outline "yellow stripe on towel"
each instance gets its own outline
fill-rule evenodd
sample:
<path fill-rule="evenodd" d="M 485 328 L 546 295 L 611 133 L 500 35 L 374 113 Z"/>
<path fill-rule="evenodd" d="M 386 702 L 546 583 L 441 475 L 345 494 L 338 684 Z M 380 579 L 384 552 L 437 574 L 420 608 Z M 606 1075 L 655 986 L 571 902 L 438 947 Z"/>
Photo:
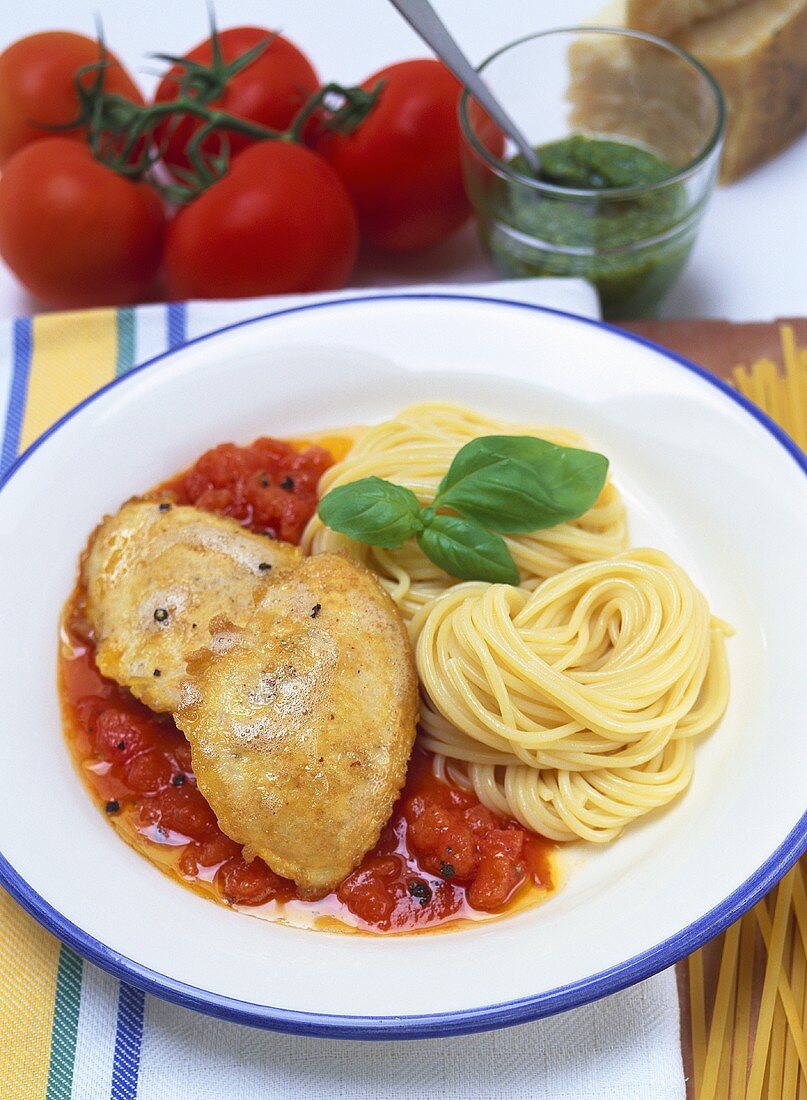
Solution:
<path fill-rule="evenodd" d="M 0 969 L 4 982 L 4 994 L 0 999 L 0 1094 L 3 1100 L 35 1100 L 47 1096 L 60 950 L 60 942 L 36 923 L 4 891 L 0 890 Z M 20 437 L 20 450 L 24 449 L 71 408 L 115 377 L 118 347 L 116 310 L 98 310 L 90 312 L 42 315 L 33 319 L 33 347 L 26 406 Z"/>
<path fill-rule="evenodd" d="M 0 889 L 0 974 L 4 975 L 5 989 L 0 1001 L 0 1078 L 3 1100 L 31 1100 L 45 1096 L 47 1089 L 60 943 L 18 907 L 8 894 Z"/>
<path fill-rule="evenodd" d="M 105 309 L 79 313 L 47 314 L 35 317 L 33 323 L 33 352 L 26 409 L 21 433 L 20 450 L 24 450 L 58 419 L 85 398 L 115 377 L 117 350 L 116 311 Z"/>

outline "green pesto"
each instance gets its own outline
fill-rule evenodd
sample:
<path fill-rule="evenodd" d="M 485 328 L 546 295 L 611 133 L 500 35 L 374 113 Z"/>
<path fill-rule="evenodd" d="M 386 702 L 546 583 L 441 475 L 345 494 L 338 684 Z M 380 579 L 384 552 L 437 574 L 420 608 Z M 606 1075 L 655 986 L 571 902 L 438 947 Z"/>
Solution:
<path fill-rule="evenodd" d="M 538 148 L 543 182 L 595 192 L 584 196 L 537 194 L 528 185 L 497 180 L 497 192 L 487 198 L 489 218 L 481 220 L 482 235 L 500 274 L 507 276 L 555 275 L 584 277 L 595 283 L 606 318 L 640 317 L 652 312 L 677 277 L 691 249 L 696 228 L 687 214 L 686 190 L 681 182 L 624 197 L 610 194 L 604 189 L 659 184 L 676 172 L 659 154 L 626 142 L 592 138 L 577 134 Z M 530 174 L 521 156 L 512 159 L 509 164 L 526 176 Z"/>

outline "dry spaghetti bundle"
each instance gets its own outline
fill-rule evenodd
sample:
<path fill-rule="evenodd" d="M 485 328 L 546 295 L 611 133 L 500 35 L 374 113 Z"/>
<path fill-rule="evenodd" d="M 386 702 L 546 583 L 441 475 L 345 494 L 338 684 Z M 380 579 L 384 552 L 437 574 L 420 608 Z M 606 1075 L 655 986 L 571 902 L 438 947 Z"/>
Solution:
<path fill-rule="evenodd" d="M 807 1091 L 807 855 L 803 858 L 767 897 L 725 932 L 722 940 L 688 957 L 694 1096 L 699 1100 L 760 1100 L 764 1096 L 779 1100 L 803 1100 Z M 736 387 L 783 427 L 801 448 L 807 451 L 807 347 L 798 347 L 792 326 L 780 326 L 783 371 L 769 358 L 735 368 L 733 376 Z M 711 954 L 721 959 L 715 986 L 705 980 L 704 955 L 708 966 Z M 761 986 L 754 975 L 762 971 Z"/>

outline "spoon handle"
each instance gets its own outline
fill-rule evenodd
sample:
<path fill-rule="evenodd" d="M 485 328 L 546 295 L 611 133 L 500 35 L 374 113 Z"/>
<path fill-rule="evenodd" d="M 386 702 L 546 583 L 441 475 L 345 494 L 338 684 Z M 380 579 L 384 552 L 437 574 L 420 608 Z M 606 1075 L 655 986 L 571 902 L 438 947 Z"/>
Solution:
<path fill-rule="evenodd" d="M 536 176 L 540 169 L 538 156 L 523 133 L 499 102 L 460 48 L 428 0 L 389 0 L 392 4 L 422 39 L 465 86 L 493 120 L 509 135 Z"/>

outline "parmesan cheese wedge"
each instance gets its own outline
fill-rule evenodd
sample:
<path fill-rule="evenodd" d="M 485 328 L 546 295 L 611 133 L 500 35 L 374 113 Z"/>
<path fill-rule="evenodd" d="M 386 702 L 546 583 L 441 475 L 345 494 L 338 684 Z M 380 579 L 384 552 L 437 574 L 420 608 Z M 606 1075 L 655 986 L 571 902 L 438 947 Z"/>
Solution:
<path fill-rule="evenodd" d="M 697 22 L 715 17 L 740 6 L 749 0 L 626 0 L 625 25 L 633 29 L 640 30 L 664 37 L 686 28 Z"/>
<path fill-rule="evenodd" d="M 807 0 L 750 0 L 718 17 L 699 22 L 670 38 L 694 56 L 714 75 L 727 101 L 728 126 L 721 170 L 721 182 L 732 182 L 781 151 L 807 128 Z M 677 112 L 698 110 L 692 89 L 676 75 L 672 86 L 673 65 L 668 71 L 655 54 L 632 49 L 630 43 L 593 37 L 579 39 L 570 50 L 570 79 L 571 125 L 592 132 L 616 132 L 651 145 L 678 165 L 683 151 L 664 132 L 665 111 L 656 102 L 669 95 L 666 117 L 670 122 Z M 616 0 L 598 13 L 591 22 L 598 25 L 627 26 L 634 0 Z M 646 95 L 650 118 L 641 123 L 634 105 Z M 620 121 L 620 111 L 628 114 L 623 125 Z"/>

